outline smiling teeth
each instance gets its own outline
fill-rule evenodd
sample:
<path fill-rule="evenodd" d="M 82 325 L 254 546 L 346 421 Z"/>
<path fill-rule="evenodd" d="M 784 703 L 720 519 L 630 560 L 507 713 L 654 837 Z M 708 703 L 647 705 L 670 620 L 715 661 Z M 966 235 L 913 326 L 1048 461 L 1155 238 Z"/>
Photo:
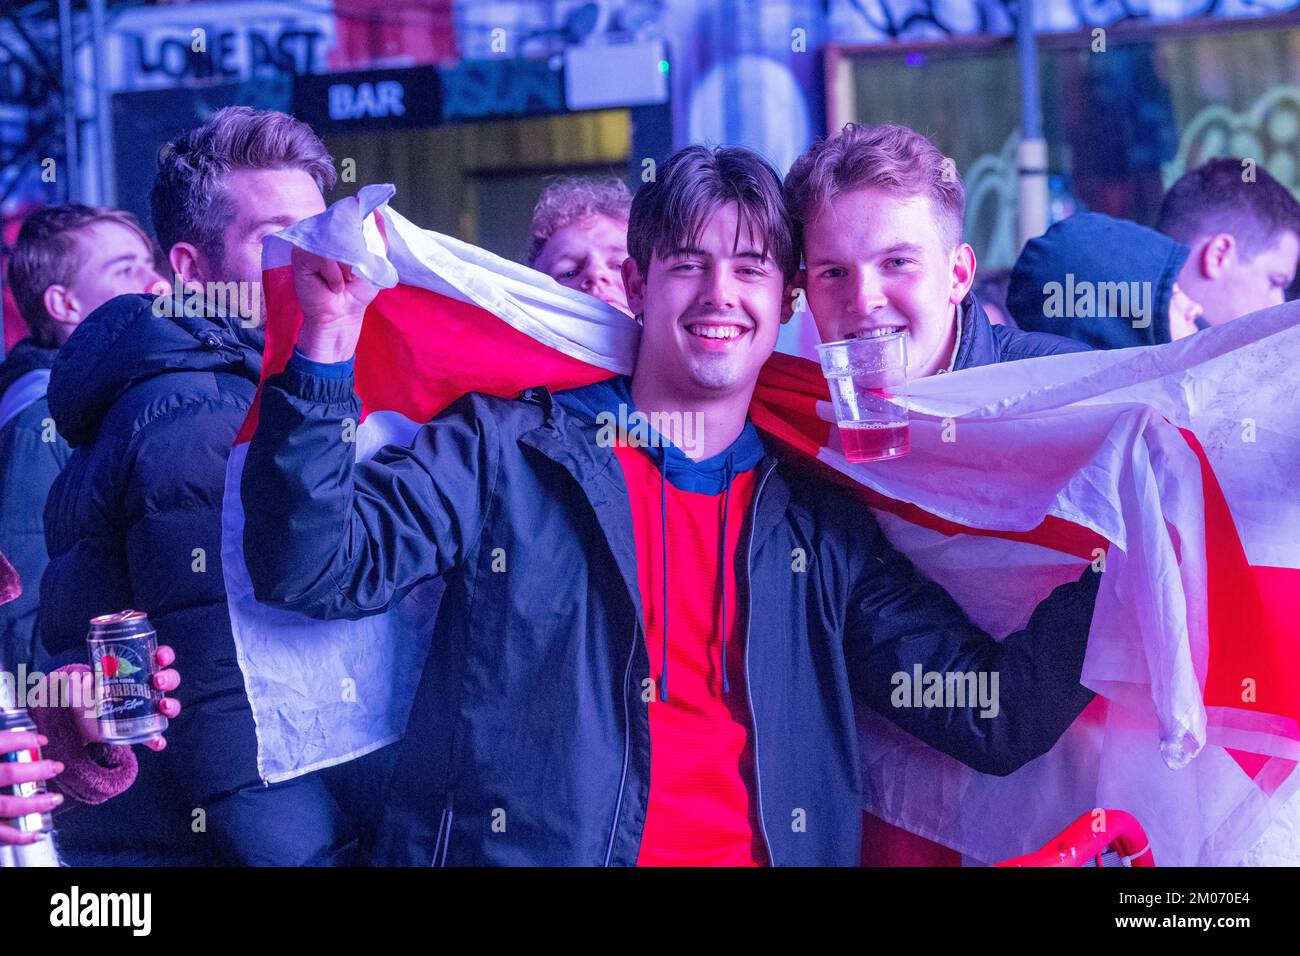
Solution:
<path fill-rule="evenodd" d="M 738 337 L 742 332 L 739 328 L 732 326 L 721 327 L 717 326 L 697 326 L 690 327 L 690 331 L 694 334 L 704 337 L 719 339 L 730 339 Z"/>
<path fill-rule="evenodd" d="M 847 338 L 859 338 L 863 339 L 877 337 L 892 334 L 903 330 L 903 326 L 882 326 L 851 333 Z"/>

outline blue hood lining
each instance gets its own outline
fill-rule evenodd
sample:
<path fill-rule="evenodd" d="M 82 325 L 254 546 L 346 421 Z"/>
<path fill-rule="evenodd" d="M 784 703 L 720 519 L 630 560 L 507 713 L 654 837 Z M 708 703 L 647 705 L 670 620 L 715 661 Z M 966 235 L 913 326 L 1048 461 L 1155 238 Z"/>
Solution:
<path fill-rule="evenodd" d="M 747 420 L 740 434 L 728 448 L 711 457 L 696 461 L 645 423 L 650 448 L 658 450 L 662 454 L 651 455 L 674 488 L 688 492 L 715 495 L 727 490 L 735 474 L 747 471 L 757 466 L 767 453 L 756 427 Z M 601 424 L 602 415 L 612 416 L 614 423 L 630 419 L 636 412 L 630 390 L 630 377 L 616 376 L 589 386 L 558 393 L 555 400 L 590 424 Z M 620 417 L 620 405 L 624 411 Z"/>

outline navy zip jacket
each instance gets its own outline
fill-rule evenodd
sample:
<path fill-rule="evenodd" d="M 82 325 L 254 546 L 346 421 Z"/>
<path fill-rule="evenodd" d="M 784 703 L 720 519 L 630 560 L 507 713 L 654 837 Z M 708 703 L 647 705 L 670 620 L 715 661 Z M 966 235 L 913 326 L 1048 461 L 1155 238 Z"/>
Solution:
<path fill-rule="evenodd" d="M 976 296 L 969 294 L 961 305 L 959 341 L 951 371 L 1049 355 L 1091 351 L 1091 346 L 1075 340 L 1047 332 L 1025 331 L 991 323 Z"/>
<path fill-rule="evenodd" d="M 409 865 L 632 865 L 637 859 L 649 792 L 649 707 L 642 690 L 649 675 L 627 488 L 613 450 L 597 443 L 590 388 L 555 394 L 530 388 L 513 401 L 471 393 L 419 430 L 410 447 L 388 446 L 358 466 L 341 426 L 360 412 L 347 366 L 319 366 L 297 358 L 267 383 L 244 474 L 245 546 L 256 596 L 264 602 L 326 618 L 356 618 L 383 611 L 425 579 L 444 574 L 447 588 L 386 805 L 376 862 Z M 855 706 L 871 707 L 928 743 L 987 773 L 1007 774 L 1048 749 L 1093 696 L 1078 681 L 1099 577 L 1090 571 L 1049 595 L 1022 630 L 999 644 L 970 623 L 945 590 L 924 578 L 887 542 L 865 505 L 767 440 L 737 562 L 738 592 L 747 627 L 745 658 L 761 833 L 775 865 L 857 865 L 860 851 L 861 793 Z M 978 708 L 894 709 L 892 676 L 919 664 L 928 671 L 999 672 L 1002 711 L 995 719 L 978 717 Z M 507 571 L 493 571 L 495 549 L 505 549 Z"/>

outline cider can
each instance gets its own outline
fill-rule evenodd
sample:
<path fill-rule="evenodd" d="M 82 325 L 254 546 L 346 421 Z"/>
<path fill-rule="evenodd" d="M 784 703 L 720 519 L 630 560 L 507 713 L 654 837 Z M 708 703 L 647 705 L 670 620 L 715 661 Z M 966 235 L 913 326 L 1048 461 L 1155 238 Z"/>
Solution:
<path fill-rule="evenodd" d="M 163 693 L 154 687 L 152 679 L 156 671 L 156 633 L 144 612 L 127 610 L 91 619 L 87 641 L 90 660 L 97 684 L 96 716 L 103 739 L 111 744 L 134 744 L 161 735 L 169 725 L 159 706 Z"/>

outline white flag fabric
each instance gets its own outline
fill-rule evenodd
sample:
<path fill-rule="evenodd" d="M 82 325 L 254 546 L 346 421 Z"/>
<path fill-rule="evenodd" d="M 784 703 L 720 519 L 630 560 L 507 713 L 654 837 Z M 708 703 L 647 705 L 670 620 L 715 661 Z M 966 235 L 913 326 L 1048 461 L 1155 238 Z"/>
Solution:
<path fill-rule="evenodd" d="M 1300 499 L 1290 489 L 1300 453 L 1300 413 L 1292 367 L 1300 353 L 1300 304 L 1291 304 L 1161 347 L 1071 355 L 976 369 L 914 383 L 912 406 L 926 416 L 914 424 L 913 455 L 891 466 L 852 469 L 828 451 L 826 458 L 880 492 L 971 528 L 1025 531 L 1051 515 L 1092 530 L 1110 542 L 1082 680 L 1100 695 L 1051 752 L 1004 779 L 980 775 L 908 737 L 874 714 L 863 715 L 866 809 L 897 825 L 988 863 L 1034 851 L 1077 815 L 1102 806 L 1132 812 L 1147 830 L 1158 866 L 1300 862 L 1297 710 L 1300 571 Z M 937 532 L 880 512 L 887 535 L 931 577 L 943 584 L 977 623 L 999 637 L 1023 625 L 1036 601 L 1079 572 L 1082 562 L 1036 544 Z M 950 443 L 919 440 L 915 432 L 942 431 L 948 421 Z"/>

